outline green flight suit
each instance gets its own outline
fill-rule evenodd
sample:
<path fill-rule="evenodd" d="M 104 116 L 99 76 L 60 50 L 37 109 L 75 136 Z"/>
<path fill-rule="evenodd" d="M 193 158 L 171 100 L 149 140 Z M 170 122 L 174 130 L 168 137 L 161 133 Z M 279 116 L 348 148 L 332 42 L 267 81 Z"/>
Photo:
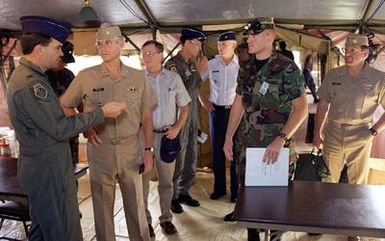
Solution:
<path fill-rule="evenodd" d="M 10 118 L 15 130 L 20 146 L 20 156 L 18 160 L 18 178 L 23 191 L 28 194 L 32 224 L 29 237 L 30 241 L 39 241 L 43 240 L 50 241 L 78 241 L 82 240 L 75 181 L 71 155 L 68 142 L 68 138 L 86 130 L 96 124 L 103 122 L 104 116 L 100 108 L 93 112 L 85 114 L 80 114 L 68 117 L 64 113 L 54 91 L 50 85 L 47 76 L 36 66 L 25 58 L 21 58 L 20 64 L 15 70 L 9 83 L 7 96 Z"/>

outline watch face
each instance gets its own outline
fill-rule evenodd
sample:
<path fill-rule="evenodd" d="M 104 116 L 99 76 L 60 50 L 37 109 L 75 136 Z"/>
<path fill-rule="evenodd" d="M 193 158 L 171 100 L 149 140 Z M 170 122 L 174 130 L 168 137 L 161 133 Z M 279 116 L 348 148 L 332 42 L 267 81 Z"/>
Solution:
<path fill-rule="evenodd" d="M 377 135 L 377 131 L 375 129 L 371 128 L 369 129 L 371 132 L 372 136 L 376 136 Z"/>

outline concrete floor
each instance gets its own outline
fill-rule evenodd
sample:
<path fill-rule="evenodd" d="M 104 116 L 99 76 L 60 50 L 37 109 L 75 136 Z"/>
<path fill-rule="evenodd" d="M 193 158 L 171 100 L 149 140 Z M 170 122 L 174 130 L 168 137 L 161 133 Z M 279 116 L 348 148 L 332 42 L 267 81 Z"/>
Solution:
<path fill-rule="evenodd" d="M 192 208 L 184 205 L 184 214 L 174 214 L 173 222 L 178 230 L 177 234 L 170 236 L 166 236 L 162 231 L 157 217 L 160 215 L 159 201 L 156 186 L 157 182 L 151 182 L 149 199 L 150 207 L 154 222 L 153 225 L 156 235 L 156 240 L 163 241 L 175 241 L 179 240 L 186 241 L 238 241 L 247 240 L 246 231 L 245 229 L 238 227 L 236 223 L 227 223 L 223 221 L 224 215 L 232 211 L 235 205 L 229 202 L 229 196 L 224 197 L 216 201 L 209 200 L 209 196 L 212 191 L 212 186 L 213 178 L 211 173 L 198 172 L 197 176 L 197 180 L 191 191 L 192 196 L 196 198 L 201 202 L 201 206 L 197 208 Z M 93 217 L 92 204 L 88 174 L 79 179 L 79 189 L 78 196 L 80 209 L 83 215 L 81 222 L 84 239 L 86 241 L 96 240 L 93 225 Z M 121 241 L 129 240 L 125 222 L 124 213 L 122 207 L 122 200 L 119 189 L 117 188 L 115 211 L 115 224 L 116 240 Z M 304 233 L 286 232 L 281 240 L 286 241 L 343 241 L 347 240 L 346 236 L 336 235 L 326 235 L 310 237 Z M 23 228 L 20 222 L 6 221 L 3 228 L 0 232 L 0 236 L 5 236 L 22 240 L 26 240 Z M 373 239 L 365 238 L 365 241 L 378 241 L 381 239 Z M 380 240 L 385 241 L 385 239 Z"/>

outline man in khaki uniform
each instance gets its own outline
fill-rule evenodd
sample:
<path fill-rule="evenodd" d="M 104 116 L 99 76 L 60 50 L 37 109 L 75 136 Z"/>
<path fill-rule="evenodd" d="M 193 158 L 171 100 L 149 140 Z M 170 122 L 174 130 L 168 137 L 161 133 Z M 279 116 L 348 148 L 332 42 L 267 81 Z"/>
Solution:
<path fill-rule="evenodd" d="M 345 66 L 330 70 L 323 82 L 318 92 L 320 99 L 317 110 L 314 137 L 314 144 L 317 148 L 321 148 L 323 143 L 323 154 L 325 161 L 329 168 L 334 181 L 338 182 L 345 161 L 347 163 L 349 183 L 360 184 L 365 184 L 367 180 L 368 168 L 368 163 L 371 147 L 371 142 L 373 137 L 385 127 L 385 115 L 382 115 L 378 122 L 373 125 L 373 114 L 379 104 L 385 107 L 385 73 L 376 70 L 369 66 L 365 61 L 368 55 L 368 41 L 365 35 L 350 34 L 347 39 L 346 43 L 345 58 Z"/>
<path fill-rule="evenodd" d="M 84 103 L 85 112 L 89 112 L 99 105 L 111 100 L 124 101 L 128 106 L 117 120 L 108 120 L 92 129 L 87 131 L 86 136 L 89 141 L 87 146 L 90 169 L 91 188 L 93 201 L 96 237 L 98 241 L 115 240 L 113 213 L 114 207 L 116 182 L 119 182 L 122 194 L 126 220 L 130 240 L 149 240 L 149 234 L 145 216 L 142 180 L 139 170 L 142 163 L 145 165 L 144 172 L 148 172 L 152 167 L 152 108 L 156 103 L 156 97 L 151 88 L 149 82 L 145 79 L 144 72 L 127 67 L 120 60 L 120 55 L 124 42 L 119 27 L 102 24 L 96 35 L 97 44 L 99 53 L 103 60 L 102 64 L 81 71 L 71 84 L 61 100 L 64 107 L 75 108 L 80 102 Z M 137 134 L 141 123 L 144 131 L 144 142 L 145 148 L 143 158 L 141 158 L 141 152 Z"/>

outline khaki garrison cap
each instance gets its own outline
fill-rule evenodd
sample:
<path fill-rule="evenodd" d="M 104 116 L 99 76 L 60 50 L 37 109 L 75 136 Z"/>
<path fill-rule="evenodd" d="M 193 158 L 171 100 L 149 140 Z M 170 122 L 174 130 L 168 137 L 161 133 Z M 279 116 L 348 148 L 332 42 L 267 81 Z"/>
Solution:
<path fill-rule="evenodd" d="M 369 46 L 368 41 L 368 39 L 366 35 L 354 34 L 349 34 L 346 40 L 345 46 Z"/>
<path fill-rule="evenodd" d="M 120 28 L 117 26 L 113 26 L 107 23 L 103 23 L 98 30 L 96 34 L 96 39 L 99 40 L 104 40 L 113 38 L 117 38 L 122 37 L 122 34 Z"/>

